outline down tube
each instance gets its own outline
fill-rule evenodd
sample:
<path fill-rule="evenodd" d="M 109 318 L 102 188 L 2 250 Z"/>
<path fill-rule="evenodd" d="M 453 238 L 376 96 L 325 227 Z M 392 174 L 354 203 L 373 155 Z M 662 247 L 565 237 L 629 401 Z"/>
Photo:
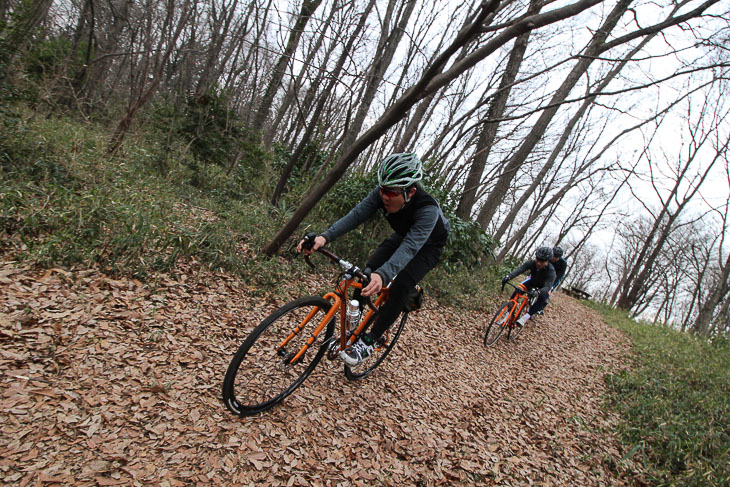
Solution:
<path fill-rule="evenodd" d="M 331 299 L 334 301 L 333 305 L 306 342 L 299 351 L 289 362 L 291 364 L 295 363 L 306 351 L 314 342 L 326 325 L 334 316 L 337 312 L 342 300 L 335 293 L 329 293 L 324 296 L 324 299 Z"/>

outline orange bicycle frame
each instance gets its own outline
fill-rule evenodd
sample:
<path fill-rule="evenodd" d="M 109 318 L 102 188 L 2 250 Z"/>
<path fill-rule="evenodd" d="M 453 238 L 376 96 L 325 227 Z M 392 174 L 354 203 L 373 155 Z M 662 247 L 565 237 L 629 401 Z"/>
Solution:
<path fill-rule="evenodd" d="M 528 302 L 527 293 L 527 289 L 525 285 L 521 283 L 516 286 L 523 293 L 517 293 L 510 301 L 514 303 L 511 310 L 509 319 L 508 323 L 511 325 L 520 314 Z"/>
<path fill-rule="evenodd" d="M 335 291 L 325 294 L 323 298 L 332 301 L 333 305 L 317 326 L 308 340 L 296 354 L 288 362 L 292 364 L 299 360 L 302 356 L 315 341 L 325 327 L 334 317 L 336 313 L 340 311 L 340 351 L 345 349 L 356 340 L 368 324 L 377 309 L 387 300 L 389 293 L 389 288 L 383 288 L 373 305 L 361 319 L 359 324 L 348 340 L 347 333 L 347 324 L 346 317 L 347 299 L 343 300 L 343 297 L 347 297 L 347 292 L 350 287 L 361 289 L 363 285 L 352 278 L 340 280 Z M 315 307 L 277 348 L 277 351 L 285 347 L 295 336 L 299 334 L 318 312 L 321 308 Z"/>

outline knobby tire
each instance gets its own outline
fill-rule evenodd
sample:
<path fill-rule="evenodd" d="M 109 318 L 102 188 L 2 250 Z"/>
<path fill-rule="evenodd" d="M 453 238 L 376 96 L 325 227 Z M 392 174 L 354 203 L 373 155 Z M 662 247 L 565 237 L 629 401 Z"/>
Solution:
<path fill-rule="evenodd" d="M 486 346 L 490 346 L 494 345 L 507 325 L 507 320 L 509 319 L 511 308 L 511 302 L 507 301 L 497 311 L 490 322 L 486 330 L 484 338 L 484 343 Z"/>

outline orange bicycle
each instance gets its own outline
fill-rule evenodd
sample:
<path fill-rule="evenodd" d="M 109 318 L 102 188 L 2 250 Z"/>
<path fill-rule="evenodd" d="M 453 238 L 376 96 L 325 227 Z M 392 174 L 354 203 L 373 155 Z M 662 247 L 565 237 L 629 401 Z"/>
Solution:
<path fill-rule="evenodd" d="M 336 360 L 339 354 L 357 340 L 375 320 L 379 309 L 389 298 L 389 285 L 380 292 L 374 302 L 367 296 L 354 301 L 349 295 L 367 285 L 368 277 L 357 267 L 324 248 L 316 250 L 341 266 L 343 272 L 335 290 L 322 296 L 308 296 L 297 299 L 279 308 L 266 318 L 249 334 L 232 359 L 225 376 L 222 391 L 223 400 L 228 410 L 240 416 L 249 416 L 268 410 L 285 399 L 309 376 L 325 354 L 329 360 Z M 369 375 L 389 354 L 400 336 L 410 311 L 419 307 L 416 298 L 376 343 L 373 355 L 358 366 L 345 365 L 344 371 L 348 380 L 357 380 Z M 338 312 L 340 325 L 335 334 L 335 325 Z M 311 247 L 313 236 L 304 237 Z M 313 267 L 309 257 L 305 255 L 306 262 Z"/>
<path fill-rule="evenodd" d="M 487 328 L 484 339 L 485 346 L 493 346 L 506 328 L 507 330 L 507 340 L 515 340 L 521 332 L 523 327 L 516 322 L 522 314 L 528 310 L 530 306 L 534 303 L 537 297 L 536 293 L 531 294 L 528 290 L 525 285 L 521 283 L 516 285 L 511 282 L 506 282 L 516 290 L 515 295 L 508 301 L 503 304 L 495 314 Z M 502 283 L 502 290 L 504 290 L 505 283 Z"/>

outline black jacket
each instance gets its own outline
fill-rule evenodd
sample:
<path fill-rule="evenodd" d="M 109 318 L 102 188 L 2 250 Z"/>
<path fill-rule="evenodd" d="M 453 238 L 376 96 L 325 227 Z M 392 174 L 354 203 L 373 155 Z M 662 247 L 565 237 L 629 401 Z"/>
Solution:
<path fill-rule="evenodd" d="M 528 271 L 530 271 L 530 287 L 535 287 L 539 288 L 540 293 L 545 294 L 549 292 L 552 287 L 556 277 L 556 273 L 554 268 L 550 262 L 549 262 L 547 266 L 540 270 L 537 269 L 536 260 L 532 259 L 525 262 L 519 267 L 509 274 L 509 278 L 511 279 Z"/>

